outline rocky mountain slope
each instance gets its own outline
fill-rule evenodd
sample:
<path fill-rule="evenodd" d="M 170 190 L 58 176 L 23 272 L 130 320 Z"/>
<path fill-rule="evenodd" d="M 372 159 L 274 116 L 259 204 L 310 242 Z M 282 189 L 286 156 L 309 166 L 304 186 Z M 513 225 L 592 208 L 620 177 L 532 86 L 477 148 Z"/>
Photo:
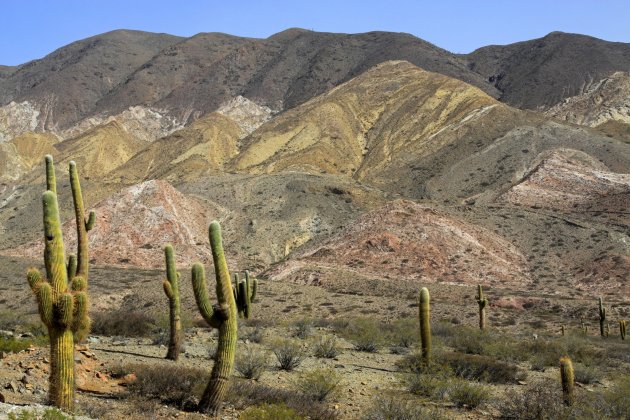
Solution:
<path fill-rule="evenodd" d="M 501 101 L 516 107 L 534 109 L 550 107 L 569 97 L 584 93 L 603 79 L 618 71 L 630 71 L 630 44 L 606 41 L 588 36 L 558 32 L 553 32 L 544 37 L 503 46 L 486 46 L 461 57 L 467 60 L 471 69 L 486 77 L 501 93 Z"/>
<path fill-rule="evenodd" d="M 155 113 L 171 121 L 171 125 L 188 123 L 201 115 L 215 110 L 239 95 L 275 110 L 291 108 L 357 75 L 381 62 L 394 59 L 406 60 L 424 68 L 464 80 L 495 94 L 494 88 L 465 66 L 462 60 L 447 51 L 407 34 L 376 32 L 350 35 L 314 32 L 294 28 L 265 39 L 250 39 L 215 33 L 204 33 L 188 38 L 126 30 L 110 32 L 70 44 L 41 59 L 13 68 L 5 68 L 0 74 L 0 125 L 5 136 L 14 136 L 28 130 L 71 131 L 75 136 L 82 127 L 94 125 L 89 119 L 106 121 L 108 116 L 121 114 L 133 107 L 146 107 L 144 112 Z M 137 118 L 136 123 L 142 123 L 144 118 Z"/>

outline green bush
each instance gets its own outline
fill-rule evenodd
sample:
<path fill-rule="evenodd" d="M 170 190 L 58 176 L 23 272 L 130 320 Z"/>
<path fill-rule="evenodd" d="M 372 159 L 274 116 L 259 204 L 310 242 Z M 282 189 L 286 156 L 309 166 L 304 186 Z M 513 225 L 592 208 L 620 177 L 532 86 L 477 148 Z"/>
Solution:
<path fill-rule="evenodd" d="M 122 308 L 114 311 L 102 312 L 98 312 L 92 315 L 91 333 L 95 335 L 110 336 L 139 337 L 151 337 L 157 329 L 156 324 L 156 320 L 152 317 L 140 311 L 132 311 Z"/>
<path fill-rule="evenodd" d="M 300 365 L 306 356 L 302 346 L 297 341 L 286 339 L 281 339 L 272 344 L 272 350 L 278 361 L 280 369 L 291 371 Z"/>
<path fill-rule="evenodd" d="M 315 357 L 322 358 L 335 358 L 339 353 L 339 349 L 337 345 L 337 340 L 335 336 L 321 336 L 313 343 L 313 349 Z"/>
<path fill-rule="evenodd" d="M 119 373 L 125 372 L 135 374 L 136 380 L 127 385 L 130 395 L 157 400 L 183 408 L 196 405 L 196 396 L 201 395 L 206 384 L 208 375 L 206 371 L 200 369 L 185 367 L 180 365 L 168 364 L 147 365 L 143 364 L 131 364 L 122 366 Z"/>
<path fill-rule="evenodd" d="M 340 376 L 337 372 L 332 369 L 316 369 L 306 373 L 306 374 L 297 381 L 297 388 L 305 395 L 317 401 L 323 401 L 334 394 L 338 389 L 341 381 Z"/>
<path fill-rule="evenodd" d="M 390 325 L 388 329 L 388 340 L 393 344 L 391 348 L 403 348 L 410 349 L 415 343 L 419 341 L 419 333 L 418 320 L 415 318 L 403 318 L 398 320 L 397 320 Z"/>
<path fill-rule="evenodd" d="M 407 386 L 409 391 L 413 394 L 435 399 L 442 400 L 447 394 L 451 378 L 444 374 L 440 375 L 430 374 L 425 374 L 415 373 L 417 374 L 412 374 L 407 377 Z"/>
<path fill-rule="evenodd" d="M 351 342 L 352 342 L 356 350 L 367 352 L 377 352 L 383 342 L 384 338 L 382 325 L 376 320 L 369 318 L 358 318 L 351 321 L 340 333 Z"/>
<path fill-rule="evenodd" d="M 9 420 L 67 420 L 74 419 L 74 417 L 66 414 L 56 408 L 48 408 L 42 413 L 37 410 L 31 409 L 25 409 L 21 410 L 17 413 L 8 413 L 7 418 Z"/>
<path fill-rule="evenodd" d="M 449 384 L 447 390 L 448 398 L 458 407 L 466 407 L 470 409 L 475 408 L 484 404 L 490 399 L 490 391 L 488 387 L 481 384 L 464 380 L 452 379 Z"/>
<path fill-rule="evenodd" d="M 510 389 L 506 391 L 505 398 L 500 402 L 499 407 L 501 417 L 506 419 L 533 420 L 554 419 L 563 418 L 566 411 L 564 404 L 560 386 L 551 386 L 546 380 L 545 382 L 539 381 L 528 385 L 524 388 L 514 389 Z"/>
<path fill-rule="evenodd" d="M 8 338 L 0 337 L 0 351 L 17 353 L 21 351 L 26 350 L 33 343 L 31 340 L 23 339 L 17 339 L 13 337 Z"/>
<path fill-rule="evenodd" d="M 248 408 L 239 415 L 239 420 L 306 420 L 307 417 L 300 415 L 293 409 L 283 404 L 264 404 L 262 405 Z"/>
<path fill-rule="evenodd" d="M 517 366 L 496 360 L 490 357 L 475 355 L 456 353 L 445 353 L 439 360 L 439 362 L 449 366 L 456 375 L 462 378 L 470 380 L 479 380 L 487 382 L 504 384 L 511 383 L 515 383 L 525 378 L 525 373 L 519 370 Z"/>
<path fill-rule="evenodd" d="M 239 409 L 266 404 L 283 404 L 293 409 L 300 415 L 308 418 L 312 420 L 333 420 L 337 418 L 335 412 L 322 403 L 312 399 L 299 392 L 290 390 L 270 387 L 256 382 L 241 380 L 235 377 L 230 386 L 230 390 L 227 395 L 227 401 Z"/>
<path fill-rule="evenodd" d="M 414 403 L 396 398 L 377 398 L 373 404 L 364 413 L 362 420 L 418 420 L 423 419 L 440 420 L 448 418 L 442 412 L 434 408 L 428 408 L 420 406 Z"/>
<path fill-rule="evenodd" d="M 239 349 L 235 358 L 235 369 L 246 378 L 249 379 L 259 380 L 266 368 L 269 355 L 266 351 L 258 350 L 253 349 L 251 346 L 245 346 L 244 350 Z"/>

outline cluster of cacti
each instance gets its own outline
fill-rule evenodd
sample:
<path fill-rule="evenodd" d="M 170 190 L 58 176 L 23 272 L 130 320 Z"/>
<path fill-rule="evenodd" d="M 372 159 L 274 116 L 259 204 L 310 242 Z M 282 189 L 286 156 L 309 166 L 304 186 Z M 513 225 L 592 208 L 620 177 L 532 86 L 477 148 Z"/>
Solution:
<path fill-rule="evenodd" d="M 562 386 L 564 403 L 569 406 L 573 404 L 575 400 L 574 397 L 574 374 L 573 367 L 571 359 L 567 356 L 560 357 L 560 371 Z"/>
<path fill-rule="evenodd" d="M 619 321 L 619 325 L 620 335 L 622 340 L 625 340 L 626 336 L 627 321 L 623 320 L 621 320 Z"/>
<path fill-rule="evenodd" d="M 181 342 L 182 335 L 181 330 L 180 300 L 179 285 L 180 274 L 176 270 L 173 247 L 169 244 L 164 247 L 167 278 L 163 282 L 163 287 L 166 295 L 169 300 L 170 314 L 169 313 L 170 327 L 170 339 L 166 358 L 175 361 L 178 359 L 182 343 Z"/>
<path fill-rule="evenodd" d="M 232 284 L 232 288 L 239 316 L 241 318 L 249 319 L 251 314 L 251 305 L 255 300 L 257 292 L 257 279 L 250 279 L 249 271 L 245 271 L 244 275 L 245 279 L 241 280 L 236 272 L 234 275 L 234 283 Z"/>
<path fill-rule="evenodd" d="M 427 288 L 423 287 L 420 292 L 419 297 L 419 315 L 420 331 L 422 354 L 423 361 L 428 364 L 430 362 L 431 354 L 431 337 L 430 314 L 430 296 Z"/>
<path fill-rule="evenodd" d="M 192 281 L 196 302 L 201 314 L 209 325 L 219 330 L 218 341 L 215 363 L 212 370 L 210 379 L 199 404 L 200 411 L 217 416 L 229 387 L 229 379 L 233 369 L 237 338 L 237 306 L 222 245 L 221 229 L 219 223 L 215 221 L 210 224 L 209 231 L 209 236 L 215 270 L 216 284 L 217 305 L 212 305 L 208 296 L 203 264 L 198 263 L 194 264 L 192 270 Z"/>
<path fill-rule="evenodd" d="M 482 286 L 478 284 L 478 292 L 477 297 L 476 299 L 479 306 L 479 326 L 482 331 L 485 327 L 486 318 L 485 313 L 485 309 L 487 305 L 488 302 L 483 293 Z"/>
<path fill-rule="evenodd" d="M 606 313 L 606 309 L 603 304 L 603 300 L 600 296 L 599 301 L 599 315 L 600 331 L 600 335 L 603 337 L 607 336 L 606 335 L 605 329 Z"/>
<path fill-rule="evenodd" d="M 42 194 L 44 234 L 44 257 L 46 273 L 44 280 L 39 270 L 32 268 L 27 271 L 27 280 L 36 297 L 41 320 L 47 326 L 50 342 L 50 364 L 49 395 L 50 403 L 69 413 L 74 410 L 75 379 L 74 364 L 74 341 L 88 334 L 89 328 L 87 284 L 88 262 L 87 232 L 94 226 L 95 216 L 91 211 L 89 218 L 85 220 L 83 202 L 75 163 L 70 161 L 70 174 L 78 232 L 78 257 L 70 256 L 66 262 L 56 190 L 56 181 L 52 156 L 45 156 L 47 191 Z"/>

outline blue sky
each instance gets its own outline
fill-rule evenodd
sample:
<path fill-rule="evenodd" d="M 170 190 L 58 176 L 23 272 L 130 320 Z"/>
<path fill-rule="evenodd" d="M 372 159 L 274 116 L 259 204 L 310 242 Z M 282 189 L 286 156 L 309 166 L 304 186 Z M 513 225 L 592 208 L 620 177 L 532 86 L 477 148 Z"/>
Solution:
<path fill-rule="evenodd" d="M 453 52 L 469 52 L 484 45 L 509 43 L 543 36 L 555 30 L 585 34 L 612 41 L 630 42 L 630 0 L 493 0 L 371 1 L 337 0 L 309 1 L 261 0 L 255 1 L 215 0 L 124 0 L 0 0 L 0 64 L 13 65 L 39 58 L 70 42 L 115 29 L 133 29 L 187 36 L 202 32 L 223 32 L 242 36 L 265 37 L 290 27 L 299 27 L 320 31 L 353 33 L 380 30 L 408 32 Z"/>

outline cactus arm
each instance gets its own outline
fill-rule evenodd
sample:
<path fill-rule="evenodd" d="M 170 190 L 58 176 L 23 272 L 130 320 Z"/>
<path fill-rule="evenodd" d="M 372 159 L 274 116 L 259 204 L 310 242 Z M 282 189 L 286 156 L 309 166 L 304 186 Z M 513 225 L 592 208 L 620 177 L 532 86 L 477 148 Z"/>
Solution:
<path fill-rule="evenodd" d="M 88 232 L 92 230 L 94 226 L 96 219 L 96 215 L 94 210 L 93 210 L 89 212 L 89 215 L 87 220 L 85 223 L 85 228 Z"/>
<path fill-rule="evenodd" d="M 54 291 L 59 294 L 63 293 L 67 288 L 67 272 L 59 214 L 56 194 L 50 191 L 45 191 L 42 196 L 43 208 L 43 217 L 45 237 L 45 241 L 44 255 L 47 277 Z"/>
<path fill-rule="evenodd" d="M 171 284 L 167 281 L 169 280 L 163 280 L 163 288 L 166 295 L 169 300 L 171 300 L 173 297 L 173 291 L 171 287 Z"/>
<path fill-rule="evenodd" d="M 63 329 L 67 329 L 72 324 L 74 309 L 74 296 L 70 293 L 63 293 L 60 297 L 56 303 L 54 307 L 55 313 L 54 311 L 55 320 L 56 324 Z"/>
<path fill-rule="evenodd" d="M 74 254 L 70 254 L 68 258 L 68 262 L 66 266 L 67 268 L 67 276 L 69 280 L 71 280 L 76 276 L 77 268 L 77 260 L 75 255 Z"/>
<path fill-rule="evenodd" d="M 251 288 L 251 293 L 250 302 L 254 302 L 256 301 L 257 293 L 258 280 L 253 278 Z"/>
<path fill-rule="evenodd" d="M 51 155 L 46 155 L 45 157 L 46 185 L 47 183 L 46 189 L 51 192 L 56 193 L 56 179 L 54 167 L 53 158 Z"/>
<path fill-rule="evenodd" d="M 48 282 L 41 282 L 37 291 L 36 292 L 36 297 L 38 305 L 38 309 L 42 321 L 48 328 L 52 328 L 53 324 L 53 293 L 52 288 Z"/>
<path fill-rule="evenodd" d="M 38 289 L 43 281 L 41 273 L 38 269 L 34 268 L 31 268 L 27 270 L 27 280 L 30 287 L 33 292 L 37 292 Z"/>
<path fill-rule="evenodd" d="M 573 367 L 571 359 L 567 356 L 563 356 L 560 360 L 560 370 L 562 386 L 563 393 L 563 397 L 565 405 L 569 406 L 573 405 L 575 400 L 574 395 L 574 374 Z"/>
<path fill-rule="evenodd" d="M 88 277 L 89 265 L 88 249 L 87 226 L 91 223 L 90 229 L 94 226 L 95 215 L 90 214 L 91 221 L 85 222 L 85 211 L 80 182 L 75 161 L 69 161 L 69 174 L 75 213 L 77 236 L 77 275 L 84 277 L 87 281 Z"/>
<path fill-rule="evenodd" d="M 430 295 L 427 288 L 423 287 L 420 292 L 419 301 L 419 315 L 421 339 L 422 355 L 423 361 L 428 364 L 430 362 L 431 354 L 431 339 L 430 316 Z"/>
<path fill-rule="evenodd" d="M 71 290 L 74 291 L 79 292 L 88 290 L 87 289 L 87 283 L 83 277 L 79 277 L 77 276 L 72 280 L 71 285 Z"/>

